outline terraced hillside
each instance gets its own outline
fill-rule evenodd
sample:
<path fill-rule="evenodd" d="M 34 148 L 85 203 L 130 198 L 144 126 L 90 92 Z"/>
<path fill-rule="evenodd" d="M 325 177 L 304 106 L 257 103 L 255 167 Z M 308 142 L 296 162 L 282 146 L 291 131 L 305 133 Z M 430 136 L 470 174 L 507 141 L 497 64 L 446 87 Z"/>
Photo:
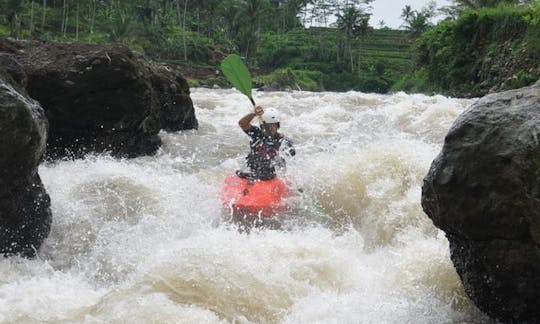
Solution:
<path fill-rule="evenodd" d="M 268 73 L 277 69 L 289 68 L 293 70 L 306 71 L 313 71 L 321 74 L 320 80 L 316 80 L 325 90 L 340 91 L 350 89 L 365 91 L 385 92 L 401 77 L 411 71 L 413 63 L 412 40 L 404 30 L 380 29 L 371 30 L 368 34 L 354 38 L 352 45 L 352 67 L 350 55 L 344 55 L 345 37 L 342 32 L 335 28 L 312 27 L 307 29 L 296 29 L 285 34 L 267 33 L 263 34 L 255 59 L 255 65 Z"/>
<path fill-rule="evenodd" d="M 344 43 L 344 37 L 336 28 L 330 28 L 312 27 L 306 30 L 296 30 L 283 34 L 266 34 L 261 42 L 257 56 L 257 60 L 260 66 L 264 68 L 273 69 L 288 66 L 294 69 L 315 70 L 326 72 L 337 72 L 350 69 L 350 59 L 346 57 L 341 57 L 338 50 Z M 406 31 L 385 29 L 378 29 L 369 31 L 368 35 L 359 37 L 353 41 L 353 60 L 355 65 L 360 67 L 360 71 L 368 71 L 376 69 L 384 70 L 386 75 L 392 77 L 409 70 L 412 62 L 411 40 Z M 328 64 L 332 61 L 336 64 Z"/>
<path fill-rule="evenodd" d="M 367 36 L 361 38 L 354 43 L 355 48 L 368 65 L 374 65 L 379 62 L 385 64 L 388 70 L 397 73 L 403 72 L 405 70 L 409 69 L 413 59 L 411 47 L 412 41 L 407 32 L 402 30 L 379 29 L 371 31 Z"/>
<path fill-rule="evenodd" d="M 354 90 L 385 93 L 398 80 L 411 71 L 413 63 L 412 41 L 406 31 L 385 29 L 372 30 L 366 35 L 355 38 L 352 44 L 352 64 L 350 55 L 344 54 L 345 36 L 336 28 L 311 27 L 307 29 L 297 29 L 284 34 L 270 33 L 263 34 L 253 64 L 267 73 L 276 70 L 286 68 L 296 71 L 310 71 L 320 76 L 314 79 L 323 89 L 331 91 L 341 91 Z"/>

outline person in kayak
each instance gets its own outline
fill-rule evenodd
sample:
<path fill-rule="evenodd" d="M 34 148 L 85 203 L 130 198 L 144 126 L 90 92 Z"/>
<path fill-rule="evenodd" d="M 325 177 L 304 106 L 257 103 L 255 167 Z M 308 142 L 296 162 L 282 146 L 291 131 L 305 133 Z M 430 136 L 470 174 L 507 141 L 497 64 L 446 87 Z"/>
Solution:
<path fill-rule="evenodd" d="M 247 114 L 239 120 L 239 125 L 244 132 L 250 137 L 250 152 L 246 158 L 248 167 L 252 173 L 248 174 L 241 172 L 237 172 L 239 176 L 248 177 L 260 180 L 268 180 L 273 179 L 276 175 L 276 168 L 284 170 L 285 166 L 285 161 L 284 157 L 295 155 L 295 151 L 292 141 L 279 132 L 280 124 L 280 119 L 276 112 L 270 109 L 265 112 L 261 106 L 257 106 L 254 112 Z M 260 127 L 254 126 L 251 123 L 254 118 L 260 116 Z"/>

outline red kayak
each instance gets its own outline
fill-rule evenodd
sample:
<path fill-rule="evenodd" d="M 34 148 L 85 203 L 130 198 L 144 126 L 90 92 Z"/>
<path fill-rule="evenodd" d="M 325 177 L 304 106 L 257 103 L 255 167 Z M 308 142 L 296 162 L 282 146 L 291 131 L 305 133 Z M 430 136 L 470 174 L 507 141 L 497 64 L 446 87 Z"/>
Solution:
<path fill-rule="evenodd" d="M 253 219 L 270 219 L 279 213 L 287 209 L 283 199 L 289 196 L 290 190 L 289 191 L 288 181 L 277 177 L 270 180 L 254 180 L 249 178 L 239 177 L 236 173 L 226 177 L 221 193 L 222 204 L 230 210 L 234 220 L 250 218 Z"/>

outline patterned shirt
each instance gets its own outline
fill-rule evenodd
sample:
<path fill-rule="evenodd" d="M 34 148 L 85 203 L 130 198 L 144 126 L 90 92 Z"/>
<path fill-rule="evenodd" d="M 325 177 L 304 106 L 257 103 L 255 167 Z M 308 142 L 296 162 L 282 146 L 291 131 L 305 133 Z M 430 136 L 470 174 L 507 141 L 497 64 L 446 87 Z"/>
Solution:
<path fill-rule="evenodd" d="M 250 152 L 246 159 L 248 167 L 250 168 L 254 178 L 264 180 L 275 178 L 276 167 L 281 168 L 285 168 L 285 160 L 283 156 L 295 156 L 295 150 L 291 140 L 279 133 L 273 136 L 265 136 L 260 128 L 252 125 L 245 133 L 250 137 Z"/>

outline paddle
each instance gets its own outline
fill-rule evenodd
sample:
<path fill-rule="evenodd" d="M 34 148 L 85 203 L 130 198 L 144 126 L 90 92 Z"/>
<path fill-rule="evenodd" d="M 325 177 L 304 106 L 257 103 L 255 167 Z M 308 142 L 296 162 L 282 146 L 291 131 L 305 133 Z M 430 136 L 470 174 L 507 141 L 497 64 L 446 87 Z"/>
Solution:
<path fill-rule="evenodd" d="M 223 73 L 231 84 L 238 90 L 249 98 L 254 107 L 255 103 L 251 95 L 252 91 L 251 77 L 249 72 L 247 68 L 239 56 L 235 54 L 230 54 L 222 61 L 221 65 L 221 69 Z"/>

